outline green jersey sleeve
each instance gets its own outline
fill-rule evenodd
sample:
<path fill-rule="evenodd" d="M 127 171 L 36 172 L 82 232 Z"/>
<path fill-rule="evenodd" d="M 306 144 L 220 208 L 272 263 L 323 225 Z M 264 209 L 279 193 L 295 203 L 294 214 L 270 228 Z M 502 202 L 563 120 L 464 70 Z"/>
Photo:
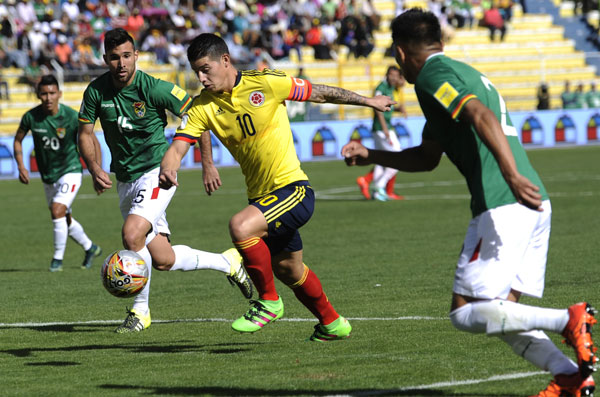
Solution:
<path fill-rule="evenodd" d="M 424 68 L 424 76 L 419 75 L 419 89 L 424 94 L 435 100 L 430 102 L 432 106 L 437 106 L 449 114 L 451 118 L 456 120 L 459 116 L 465 105 L 468 101 L 477 97 L 466 80 L 457 73 L 456 69 L 448 67 L 443 63 L 436 63 L 436 67 Z"/>
<path fill-rule="evenodd" d="M 168 110 L 175 115 L 180 116 L 191 106 L 192 100 L 185 90 L 172 83 L 160 80 L 155 84 L 149 94 L 149 99 L 156 107 Z"/>
<path fill-rule="evenodd" d="M 95 88 L 90 85 L 84 92 L 82 101 L 79 112 L 78 118 L 80 123 L 87 124 L 94 124 L 99 114 L 100 99 L 99 92 Z"/>
<path fill-rule="evenodd" d="M 32 127 L 32 116 L 30 111 L 27 111 L 22 117 L 18 128 L 26 133 L 30 131 Z"/>

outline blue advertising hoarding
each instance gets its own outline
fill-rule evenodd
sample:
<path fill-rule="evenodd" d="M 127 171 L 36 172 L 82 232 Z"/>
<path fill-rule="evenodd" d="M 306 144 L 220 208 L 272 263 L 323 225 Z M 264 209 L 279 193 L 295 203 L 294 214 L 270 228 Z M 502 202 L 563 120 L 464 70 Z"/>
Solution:
<path fill-rule="evenodd" d="M 567 145 L 599 144 L 600 109 L 581 109 L 579 110 L 555 110 L 532 112 L 511 112 L 511 119 L 525 148 L 548 147 Z M 373 147 L 370 118 L 347 121 L 333 121 L 303 122 L 291 124 L 297 154 L 301 161 L 312 161 L 341 159 L 340 150 L 343 145 L 351 140 L 360 141 L 368 147 Z M 407 119 L 397 118 L 391 120 L 403 148 L 420 145 L 421 133 L 425 121 L 423 117 L 412 117 Z M 18 171 L 13 158 L 13 137 L 0 137 L 0 177 L 5 179 L 18 178 Z M 212 139 L 214 164 L 219 167 L 238 165 L 231 155 L 213 135 Z M 32 172 L 32 177 L 36 176 L 36 168 L 31 135 L 27 135 L 23 142 L 24 163 Z M 196 146 L 188 152 L 182 162 L 182 169 L 197 168 L 201 166 L 200 149 Z M 108 171 L 110 163 L 110 155 L 102 133 L 96 132 L 102 147 L 102 155 L 103 168 Z M 166 133 L 168 141 L 172 139 L 175 130 L 169 129 Z"/>

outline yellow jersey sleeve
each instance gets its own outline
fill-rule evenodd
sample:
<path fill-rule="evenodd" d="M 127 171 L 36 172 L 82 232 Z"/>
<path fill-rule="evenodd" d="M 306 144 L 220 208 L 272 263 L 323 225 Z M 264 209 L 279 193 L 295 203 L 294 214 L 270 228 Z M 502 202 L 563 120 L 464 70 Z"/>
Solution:
<path fill-rule="evenodd" d="M 187 112 L 182 115 L 181 123 L 177 129 L 173 140 L 182 140 L 191 144 L 194 145 L 198 138 L 200 138 L 201 134 L 209 129 L 207 120 L 204 109 L 201 102 L 200 97 L 196 97 Z"/>

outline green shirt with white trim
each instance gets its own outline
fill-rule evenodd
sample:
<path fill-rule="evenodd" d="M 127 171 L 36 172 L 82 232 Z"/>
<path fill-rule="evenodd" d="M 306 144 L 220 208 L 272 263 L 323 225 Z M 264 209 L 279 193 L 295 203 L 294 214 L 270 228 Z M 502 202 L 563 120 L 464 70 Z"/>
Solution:
<path fill-rule="evenodd" d="M 24 114 L 19 125 L 19 129 L 25 132 L 31 131 L 34 143 L 35 157 L 42 181 L 49 184 L 56 182 L 63 175 L 69 173 L 82 173 L 82 167 L 77 146 L 77 134 L 78 124 L 76 111 L 65 105 L 59 103 L 59 112 L 55 115 L 48 115 L 44 113 L 41 105 L 31 109 Z"/>
<path fill-rule="evenodd" d="M 175 84 L 161 80 L 137 70 L 131 84 L 120 89 L 115 87 L 109 71 L 92 81 L 85 91 L 79 114 L 79 123 L 92 124 L 99 118 L 112 158 L 110 170 L 115 172 L 117 180 L 124 182 L 131 182 L 160 165 L 161 160 L 169 145 L 163 132 L 167 124 L 166 109 L 179 116 L 188 109 L 192 101 L 189 95 Z"/>
<path fill-rule="evenodd" d="M 498 164 L 492 153 L 479 137 L 473 126 L 460 118 L 462 110 L 468 101 L 477 98 L 495 114 L 502 127 L 514 157 L 519 172 L 540 188 L 542 199 L 548 199 L 548 195 L 540 178 L 531 165 L 525 151 L 520 143 L 516 129 L 513 125 L 502 97 L 487 77 L 467 64 L 454 60 L 440 53 L 430 56 L 417 77 L 415 91 L 426 120 L 423 135 L 423 140 L 433 140 L 439 143 L 448 157 L 457 167 L 466 179 L 471 196 L 471 210 L 474 217 L 487 210 L 508 204 L 516 203 L 516 199 L 502 175 Z"/>

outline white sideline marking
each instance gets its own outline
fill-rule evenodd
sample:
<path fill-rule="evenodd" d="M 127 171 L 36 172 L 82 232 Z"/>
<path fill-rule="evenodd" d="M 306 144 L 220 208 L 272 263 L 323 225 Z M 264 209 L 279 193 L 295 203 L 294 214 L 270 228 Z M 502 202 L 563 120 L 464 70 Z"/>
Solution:
<path fill-rule="evenodd" d="M 88 321 L 62 322 L 48 322 L 6 323 L 0 323 L 0 328 L 17 328 L 40 327 L 57 326 L 80 325 L 93 325 L 98 324 L 102 325 L 121 324 L 123 320 L 90 320 Z M 445 317 L 409 316 L 402 317 L 347 317 L 348 320 L 355 321 L 407 321 L 411 320 L 418 321 L 443 321 L 449 318 Z M 232 322 L 234 319 L 216 318 L 195 318 L 193 319 L 152 320 L 152 324 L 159 323 L 176 323 L 181 322 L 185 323 L 202 322 Z M 277 322 L 312 322 L 317 321 L 313 318 L 282 318 Z"/>
<path fill-rule="evenodd" d="M 425 390 L 439 388 L 456 386 L 471 385 L 496 381 L 502 381 L 523 378 L 549 374 L 547 372 L 541 371 L 537 371 L 535 372 L 513 373 L 514 374 L 495 375 L 488 378 L 441 382 L 425 385 L 420 385 L 405 387 L 397 389 L 364 391 L 348 394 L 327 395 L 326 397 L 350 397 L 363 396 L 388 395 L 393 393 L 417 390 Z"/>

